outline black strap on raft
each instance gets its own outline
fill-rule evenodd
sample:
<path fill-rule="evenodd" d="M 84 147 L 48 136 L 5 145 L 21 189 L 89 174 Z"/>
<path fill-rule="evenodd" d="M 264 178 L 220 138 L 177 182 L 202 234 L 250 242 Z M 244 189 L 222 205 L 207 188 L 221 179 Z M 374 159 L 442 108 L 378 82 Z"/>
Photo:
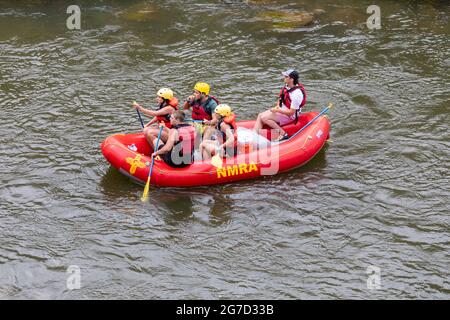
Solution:
<path fill-rule="evenodd" d="M 299 116 L 299 114 L 301 111 L 301 106 L 300 108 L 296 110 L 295 115 L 295 120 L 294 124 L 297 124 Z"/>
<path fill-rule="evenodd" d="M 173 127 L 174 129 L 178 129 L 183 127 L 187 127 L 191 126 L 191 124 L 181 123 L 182 124 L 178 124 Z"/>
<path fill-rule="evenodd" d="M 284 100 L 285 89 L 283 88 L 281 91 L 279 99 L 279 108 L 283 107 L 282 106 L 282 104 Z"/>

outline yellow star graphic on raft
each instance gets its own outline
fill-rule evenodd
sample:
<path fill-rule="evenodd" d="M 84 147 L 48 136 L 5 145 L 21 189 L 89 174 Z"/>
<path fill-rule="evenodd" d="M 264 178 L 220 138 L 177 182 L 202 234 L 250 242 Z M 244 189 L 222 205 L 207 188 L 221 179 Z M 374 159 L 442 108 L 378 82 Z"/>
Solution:
<path fill-rule="evenodd" d="M 145 163 L 141 161 L 141 155 L 138 154 L 134 159 L 129 157 L 126 158 L 126 162 L 131 165 L 130 170 L 130 172 L 133 176 L 135 173 L 137 168 L 141 168 L 141 169 L 146 167 L 146 165 Z"/>

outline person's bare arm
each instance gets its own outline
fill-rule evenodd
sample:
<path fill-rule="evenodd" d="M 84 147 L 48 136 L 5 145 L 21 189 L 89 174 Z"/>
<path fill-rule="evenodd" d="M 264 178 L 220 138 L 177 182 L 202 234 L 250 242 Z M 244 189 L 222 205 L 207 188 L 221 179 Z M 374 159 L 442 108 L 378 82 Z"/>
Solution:
<path fill-rule="evenodd" d="M 222 131 L 224 128 L 225 130 L 226 141 L 219 147 L 222 148 L 227 147 L 225 148 L 233 147 L 234 145 L 234 136 L 230 126 L 228 124 L 222 123 L 221 127 Z"/>
<path fill-rule="evenodd" d="M 188 101 L 185 101 L 183 105 L 183 109 L 186 110 L 190 108 L 191 107 Z"/>
<path fill-rule="evenodd" d="M 163 108 L 155 111 L 151 110 L 154 116 L 163 116 L 169 114 L 171 114 L 173 112 L 174 108 L 170 106 L 167 106 Z"/>
<path fill-rule="evenodd" d="M 157 151 L 153 154 L 154 156 L 164 154 L 172 150 L 173 147 L 178 138 L 178 133 L 176 129 L 171 129 L 169 133 L 169 136 L 167 141 L 161 149 Z"/>
<path fill-rule="evenodd" d="M 135 109 L 139 111 L 148 116 L 156 116 L 155 111 L 143 108 L 142 106 L 136 103 L 134 103 L 133 106 Z"/>
<path fill-rule="evenodd" d="M 290 116 L 294 115 L 296 111 L 297 110 L 292 108 L 290 109 L 276 109 L 279 111 L 276 111 L 285 115 Z"/>
<path fill-rule="evenodd" d="M 215 113 L 212 114 L 212 119 L 210 120 L 205 120 L 202 122 L 206 125 L 212 126 L 217 124 L 219 120 L 219 114 Z"/>
<path fill-rule="evenodd" d="M 290 116 L 294 115 L 296 111 L 296 109 L 290 108 L 292 109 L 288 109 L 276 108 L 276 107 L 269 110 L 273 113 L 280 113 L 285 115 Z"/>
<path fill-rule="evenodd" d="M 184 110 L 191 108 L 191 104 L 193 103 L 194 98 L 193 96 L 189 96 L 187 100 L 188 101 L 185 101 L 183 105 L 183 109 L 186 109 Z"/>
<path fill-rule="evenodd" d="M 144 127 L 147 127 L 155 123 L 156 121 L 157 123 L 157 119 L 155 116 L 152 120 L 147 123 Z"/>

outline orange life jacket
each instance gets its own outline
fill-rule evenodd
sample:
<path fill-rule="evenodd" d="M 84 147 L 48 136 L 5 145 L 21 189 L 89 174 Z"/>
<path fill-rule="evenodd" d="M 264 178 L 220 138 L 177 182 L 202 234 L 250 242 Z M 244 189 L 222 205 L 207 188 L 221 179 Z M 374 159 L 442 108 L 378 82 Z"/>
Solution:
<path fill-rule="evenodd" d="M 178 108 L 178 104 L 179 102 L 177 98 L 173 97 L 173 98 L 167 101 L 168 100 L 163 100 L 165 101 L 161 104 L 159 106 L 158 110 L 160 110 L 165 107 L 168 106 L 170 106 L 174 108 L 174 110 L 177 110 Z M 170 112 L 169 114 L 158 116 L 156 117 L 159 123 L 160 122 L 164 122 L 165 126 L 170 129 L 172 127 L 170 121 L 170 114 L 171 116 Z"/>
<path fill-rule="evenodd" d="M 231 127 L 232 133 L 233 131 L 234 142 L 233 146 L 236 147 L 238 143 L 237 134 L 236 116 L 233 112 L 229 116 L 221 118 L 218 122 L 216 128 L 218 130 L 221 132 L 222 136 L 223 144 L 226 140 L 226 133 L 224 132 L 220 129 L 221 125 L 222 121 L 223 122 L 227 124 Z"/>

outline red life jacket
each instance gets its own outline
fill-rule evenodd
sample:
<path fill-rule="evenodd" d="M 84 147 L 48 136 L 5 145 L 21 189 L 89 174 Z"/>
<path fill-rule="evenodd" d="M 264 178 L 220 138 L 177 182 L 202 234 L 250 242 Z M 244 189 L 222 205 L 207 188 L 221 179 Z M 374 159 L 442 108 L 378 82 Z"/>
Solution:
<path fill-rule="evenodd" d="M 237 131 L 237 127 L 235 119 L 236 119 L 236 115 L 232 112 L 229 116 L 222 118 L 218 121 L 216 129 L 219 130 L 222 135 L 222 142 L 223 144 L 226 140 L 226 133 L 224 132 L 220 129 L 222 121 L 223 122 L 227 124 L 230 125 L 232 132 L 233 132 L 234 142 L 233 146 L 236 147 L 238 143 Z"/>
<path fill-rule="evenodd" d="M 207 100 L 203 103 L 199 101 L 194 101 L 192 105 L 191 104 L 192 110 L 192 119 L 195 120 L 202 120 L 206 119 L 207 120 L 211 120 L 212 118 L 212 114 L 211 114 L 205 110 L 205 106 L 208 105 L 212 98 L 217 104 L 220 104 L 219 100 L 213 96 L 209 96 Z"/>
<path fill-rule="evenodd" d="M 296 111 L 295 116 L 295 124 L 297 123 L 298 119 L 298 115 L 300 111 L 300 110 L 306 103 L 306 91 L 304 87 L 300 82 L 292 88 L 288 89 L 285 85 L 281 90 L 279 95 L 280 109 L 283 103 L 288 109 L 290 109 L 291 103 L 290 93 L 298 89 L 302 91 L 303 97 L 299 110 Z"/>
<path fill-rule="evenodd" d="M 174 97 L 168 101 L 166 100 L 161 104 L 159 106 L 158 110 L 160 110 L 165 107 L 168 106 L 170 106 L 174 108 L 174 110 L 177 110 L 178 104 L 178 99 Z M 158 116 L 156 117 L 159 123 L 160 122 L 164 122 L 165 126 L 170 129 L 172 127 L 170 121 L 170 115 L 172 114 L 165 114 L 167 115 Z"/>
<path fill-rule="evenodd" d="M 196 133 L 195 129 L 192 125 L 188 124 L 179 124 L 173 127 L 173 128 L 177 130 L 178 132 L 178 140 L 174 145 L 174 147 L 180 144 L 181 144 L 181 149 L 180 156 L 182 156 L 188 154 L 193 158 L 194 150 L 195 133 Z"/>

